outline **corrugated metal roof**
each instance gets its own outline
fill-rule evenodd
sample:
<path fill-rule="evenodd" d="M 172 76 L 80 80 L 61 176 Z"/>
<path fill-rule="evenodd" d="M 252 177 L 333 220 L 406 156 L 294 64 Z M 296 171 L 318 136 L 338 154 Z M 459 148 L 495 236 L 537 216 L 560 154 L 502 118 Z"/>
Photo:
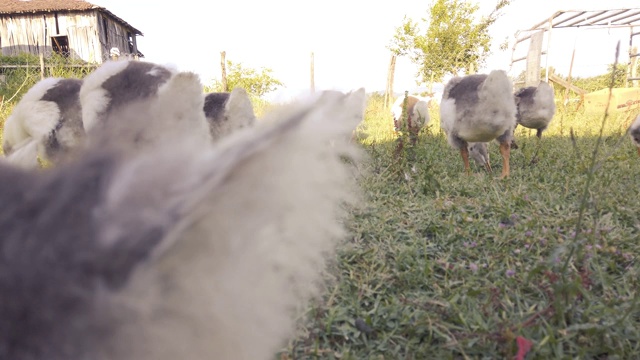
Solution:
<path fill-rule="evenodd" d="M 143 35 L 141 31 L 137 29 L 105 8 L 100 6 L 95 5 L 83 0 L 0 0 L 0 15 L 22 14 L 46 12 L 73 11 L 82 11 L 95 10 L 100 11 L 112 17 L 123 25 L 131 29 L 137 35 Z"/>

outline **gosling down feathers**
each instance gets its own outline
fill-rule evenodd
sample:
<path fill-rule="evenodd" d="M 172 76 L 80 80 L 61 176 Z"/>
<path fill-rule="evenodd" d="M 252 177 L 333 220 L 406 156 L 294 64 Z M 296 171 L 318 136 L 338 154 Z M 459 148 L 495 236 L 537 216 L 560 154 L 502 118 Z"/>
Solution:
<path fill-rule="evenodd" d="M 396 131 L 400 130 L 403 112 L 403 107 L 406 106 L 407 122 L 407 126 L 412 132 L 417 133 L 421 128 L 429 123 L 430 119 L 428 109 L 428 101 L 422 98 L 412 95 L 407 95 L 405 104 L 405 96 L 401 96 L 393 103 L 391 110 L 394 122 L 394 128 Z"/>
<path fill-rule="evenodd" d="M 340 219 L 343 202 L 350 201 L 353 176 L 342 156 L 357 156 L 357 149 L 344 141 L 357 122 L 353 114 L 361 114 L 365 99 L 364 90 L 347 95 L 326 95 L 314 102 L 293 104 L 268 115 L 262 124 L 240 130 L 213 145 L 200 143 L 204 101 L 201 82 L 194 76 L 178 74 L 168 84 L 166 102 L 140 98 L 107 115 L 113 126 L 92 128 L 92 142 L 74 149 L 79 152 L 67 162 L 45 170 L 25 169 L 0 158 L 0 242 L 3 250 L 0 256 L 0 358 L 13 360 L 146 359 L 270 359 L 294 332 L 295 312 L 317 293 L 326 258 L 344 233 Z M 143 148 L 127 145 L 130 138 L 120 136 L 130 126 L 147 129 L 156 138 Z"/>
<path fill-rule="evenodd" d="M 29 89 L 14 108 L 11 114 L 6 120 L 4 125 L 2 143 L 4 154 L 9 162 L 28 168 L 36 168 L 40 165 L 37 160 L 38 156 L 49 161 L 56 159 L 71 148 L 77 146 L 84 134 L 79 91 L 83 81 L 78 79 L 46 78 L 37 83 Z"/>
<path fill-rule="evenodd" d="M 517 109 L 516 120 L 518 124 L 528 128 L 537 130 L 536 136 L 540 139 L 543 131 L 547 128 L 555 113 L 556 109 L 553 89 L 547 82 L 541 81 L 539 85 L 522 88 L 515 92 L 514 99 Z"/>
<path fill-rule="evenodd" d="M 452 78 L 447 84 L 444 90 L 440 110 L 442 128 L 447 135 L 448 142 L 451 146 L 460 150 L 466 172 L 470 175 L 469 154 L 469 143 L 496 140 L 500 145 L 500 150 L 503 160 L 501 179 L 509 176 L 510 170 L 509 166 L 510 146 L 516 124 L 516 107 L 513 97 L 513 86 L 505 71 L 495 70 L 487 74 L 478 74 Z M 490 170 L 487 156 L 485 166 Z"/>

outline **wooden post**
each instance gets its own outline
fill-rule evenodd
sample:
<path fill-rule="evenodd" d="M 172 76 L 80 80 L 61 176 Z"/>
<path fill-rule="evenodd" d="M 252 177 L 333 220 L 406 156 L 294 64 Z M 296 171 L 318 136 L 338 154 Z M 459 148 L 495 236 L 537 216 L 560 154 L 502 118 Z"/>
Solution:
<path fill-rule="evenodd" d="M 572 77 L 572 71 L 574 62 L 575 54 L 575 44 L 574 46 L 570 63 L 567 80 L 569 85 L 571 85 Z M 566 87 L 565 89 L 563 103 L 566 106 L 568 100 L 569 92 L 569 87 Z"/>
<path fill-rule="evenodd" d="M 638 48 L 634 46 L 632 49 L 632 54 L 635 55 L 631 57 L 630 61 L 630 65 L 629 65 L 631 73 L 631 78 L 635 78 L 634 79 L 638 77 L 637 70 L 638 52 Z M 632 80 L 632 86 L 637 88 L 638 84 L 638 80 Z"/>
<path fill-rule="evenodd" d="M 393 97 L 393 90 L 394 76 L 396 60 L 396 55 L 391 55 L 389 70 L 388 68 L 387 82 L 384 97 L 384 105 L 386 109 L 391 105 L 391 101 Z"/>
<path fill-rule="evenodd" d="M 525 82 L 524 87 L 534 86 L 538 86 L 541 79 L 541 63 L 542 47 L 544 35 L 544 31 L 541 31 L 531 34 L 529 47 L 526 58 Z M 548 83 L 548 72 L 544 75 L 546 80 Z"/>
<path fill-rule="evenodd" d="M 428 88 L 430 96 L 432 96 L 434 94 L 433 91 L 434 77 L 434 73 L 435 72 L 431 71 L 430 76 L 429 86 Z"/>
<path fill-rule="evenodd" d="M 310 90 L 312 94 L 315 93 L 314 71 L 314 52 L 311 52 L 310 59 Z"/>
<path fill-rule="evenodd" d="M 385 86 L 383 101 L 383 105 L 385 109 L 388 108 L 389 102 L 390 102 L 389 85 L 390 69 L 388 69 L 387 73 L 387 77 L 386 81 Z"/>
<path fill-rule="evenodd" d="M 41 80 L 45 78 L 45 74 L 44 59 L 44 55 L 42 51 L 41 51 L 39 55 L 40 65 Z"/>
<path fill-rule="evenodd" d="M 221 54 L 221 78 L 222 90 L 223 92 L 227 92 L 229 91 L 228 86 L 226 70 L 226 51 L 222 51 Z"/>
<path fill-rule="evenodd" d="M 545 81 L 549 83 L 549 77 L 550 67 L 549 62 L 550 52 L 551 34 L 553 26 L 553 17 L 550 17 L 548 21 L 548 31 L 546 47 L 545 60 Z"/>
<path fill-rule="evenodd" d="M 629 57 L 627 69 L 627 72 L 624 86 L 629 88 L 629 78 L 631 77 L 632 65 L 632 60 L 634 52 L 633 49 L 633 27 L 630 27 L 629 49 Z M 615 73 L 615 68 L 614 71 Z"/>
<path fill-rule="evenodd" d="M 389 101 L 391 102 L 392 98 L 393 100 L 394 88 L 395 67 L 396 65 L 396 55 L 392 55 L 390 62 L 390 66 L 389 73 L 390 71 L 389 82 Z M 390 102 L 388 106 L 392 105 L 391 104 Z"/>

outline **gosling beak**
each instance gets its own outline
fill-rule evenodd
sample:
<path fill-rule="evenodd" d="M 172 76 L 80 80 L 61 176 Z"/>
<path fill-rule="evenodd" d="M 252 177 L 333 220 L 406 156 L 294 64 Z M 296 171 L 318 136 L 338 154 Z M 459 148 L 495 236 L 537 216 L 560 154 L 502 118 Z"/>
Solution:
<path fill-rule="evenodd" d="M 489 160 L 487 159 L 484 164 L 486 170 L 490 175 L 492 172 L 492 170 Z"/>

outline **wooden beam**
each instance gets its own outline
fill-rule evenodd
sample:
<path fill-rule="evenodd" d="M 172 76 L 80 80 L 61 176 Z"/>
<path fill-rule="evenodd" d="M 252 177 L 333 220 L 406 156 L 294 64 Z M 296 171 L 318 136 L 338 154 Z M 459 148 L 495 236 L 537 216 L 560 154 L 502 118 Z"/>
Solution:
<path fill-rule="evenodd" d="M 393 96 L 393 88 L 394 78 L 396 59 L 396 55 L 392 54 L 390 60 L 387 77 L 387 81 L 384 98 L 384 105 L 387 109 L 391 104 Z"/>
<path fill-rule="evenodd" d="M 587 93 L 586 91 L 568 82 L 563 79 L 552 73 L 550 73 L 549 76 L 549 80 L 556 83 L 577 93 L 581 95 L 581 96 Z"/>
<path fill-rule="evenodd" d="M 221 54 L 221 78 L 222 90 L 223 92 L 227 92 L 229 91 L 228 86 L 226 68 L 226 51 L 222 51 Z"/>

